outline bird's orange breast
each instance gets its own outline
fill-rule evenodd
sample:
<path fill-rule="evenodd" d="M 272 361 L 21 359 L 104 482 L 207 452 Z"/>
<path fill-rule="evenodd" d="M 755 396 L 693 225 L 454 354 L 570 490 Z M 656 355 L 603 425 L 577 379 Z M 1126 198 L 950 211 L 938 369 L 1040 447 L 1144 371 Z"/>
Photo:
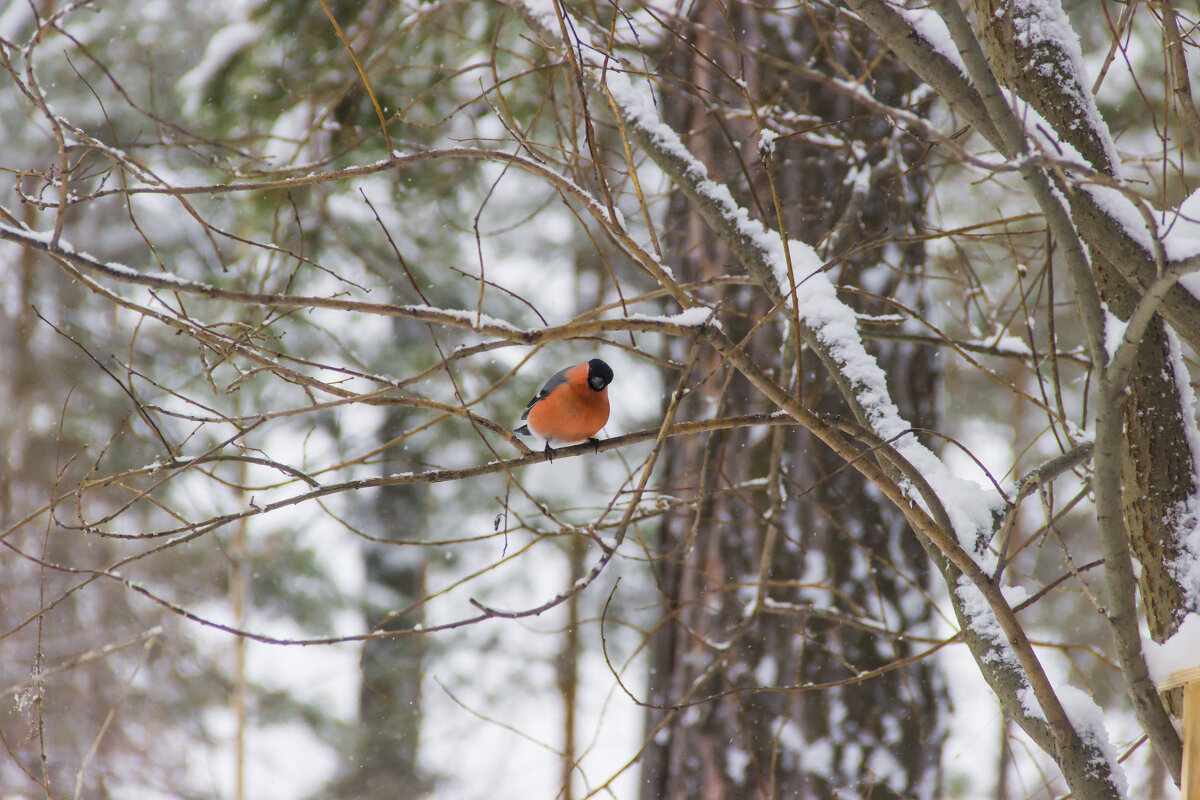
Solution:
<path fill-rule="evenodd" d="M 529 410 L 527 422 L 531 431 L 542 439 L 561 444 L 579 443 L 591 438 L 607 423 L 610 408 L 606 389 L 596 392 L 585 384 L 581 386 L 574 382 L 568 382 L 537 403 Z"/>

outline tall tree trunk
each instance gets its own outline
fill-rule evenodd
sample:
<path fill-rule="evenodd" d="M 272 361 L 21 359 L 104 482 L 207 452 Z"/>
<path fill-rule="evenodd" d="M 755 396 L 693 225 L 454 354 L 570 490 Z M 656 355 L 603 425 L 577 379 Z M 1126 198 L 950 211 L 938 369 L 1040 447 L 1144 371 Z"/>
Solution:
<path fill-rule="evenodd" d="M 416 636 L 367 640 L 364 644 L 360 661 L 359 717 L 350 751 L 353 760 L 336 786 L 338 797 L 357 798 L 387 797 L 396 800 L 413 800 L 425 794 L 432 786 L 418 769 L 418 749 L 422 718 L 422 680 L 424 673 L 425 637 Z M 425 592 L 425 548 L 369 541 L 363 543 L 366 587 L 363 592 L 366 618 L 381 630 L 407 630 L 424 621 L 422 600 Z M 379 536 L 402 541 L 418 540 L 428 515 L 426 486 L 392 486 L 381 488 L 376 505 L 376 531 Z M 401 409 L 389 409 L 380 436 L 385 445 L 405 431 L 407 414 Z M 412 467 L 396 455 L 390 455 L 382 461 L 381 472 L 388 475 Z M 416 607 L 408 613 L 391 615 L 410 606 Z M 394 446 L 387 453 L 397 453 Z"/>
<path fill-rule="evenodd" d="M 874 619 L 889 631 L 914 634 L 928 627 L 931 608 L 920 596 L 930 579 L 927 559 L 899 513 L 815 439 L 792 428 L 718 432 L 675 449 L 669 454 L 664 483 L 693 490 L 693 505 L 663 525 L 660 566 L 665 622 L 654 641 L 650 699 L 658 707 L 709 701 L 649 715 L 642 798 L 731 798 L 932 797 L 938 794 L 945 694 L 932 663 L 919 662 L 859 683 L 853 677 L 914 653 L 909 641 L 845 623 L 855 617 Z M 837 284 L 874 294 L 842 293 L 862 313 L 888 312 L 885 296 L 900 295 L 909 308 L 921 303 L 910 279 L 923 268 L 924 251 L 918 240 L 926 191 L 920 169 L 909 169 L 921 156 L 882 119 L 863 119 L 859 109 L 786 68 L 798 59 L 837 64 L 855 76 L 868 72 L 875 95 L 895 104 L 916 86 L 865 32 L 815 10 L 797 11 L 789 31 L 780 26 L 782 15 L 756 6 L 703 4 L 681 30 L 662 71 L 692 90 L 669 95 L 664 102 L 665 119 L 687 136 L 692 151 L 746 208 L 763 210 L 765 224 L 778 231 L 780 215 L 788 237 L 822 244 L 827 259 L 862 250 L 833 262 Z M 888 342 L 874 348 L 902 414 L 918 428 L 933 425 L 938 374 L 930 349 Z M 729 258 L 680 195 L 671 201 L 667 261 L 688 281 L 727 275 Z M 689 400 L 688 417 L 772 411 L 755 392 L 714 358 L 696 371 L 706 379 Z M 794 126 L 796 118 L 808 120 L 802 128 L 784 127 L 764 168 L 754 148 L 759 138 L 740 86 L 721 75 L 740 79 L 751 104 L 794 114 L 764 121 L 767 125 Z M 762 363 L 781 363 L 780 380 L 795 374 L 792 346 L 778 329 L 763 327 L 745 346 Z M 846 414 L 847 408 L 813 357 L 803 360 L 802 396 L 821 411 Z M 714 291 L 712 299 L 745 314 L 738 340 L 771 310 L 762 298 L 737 287 Z M 845 684 L 824 690 L 758 691 L 840 681 Z M 885 236 L 886 248 L 862 246 Z M 768 173 L 780 205 L 776 213 Z"/>

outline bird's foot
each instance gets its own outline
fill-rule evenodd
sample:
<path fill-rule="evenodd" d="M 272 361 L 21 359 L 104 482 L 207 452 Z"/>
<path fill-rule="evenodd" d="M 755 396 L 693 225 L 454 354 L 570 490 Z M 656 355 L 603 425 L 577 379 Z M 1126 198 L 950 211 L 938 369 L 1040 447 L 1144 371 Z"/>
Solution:
<path fill-rule="evenodd" d="M 598 454 L 600 445 L 600 440 L 594 437 L 587 439 L 586 443 L 592 445 L 594 449 L 594 452 Z"/>
<path fill-rule="evenodd" d="M 553 451 L 548 441 L 547 442 L 544 449 L 544 453 L 548 462 L 552 463 L 553 459 Z"/>

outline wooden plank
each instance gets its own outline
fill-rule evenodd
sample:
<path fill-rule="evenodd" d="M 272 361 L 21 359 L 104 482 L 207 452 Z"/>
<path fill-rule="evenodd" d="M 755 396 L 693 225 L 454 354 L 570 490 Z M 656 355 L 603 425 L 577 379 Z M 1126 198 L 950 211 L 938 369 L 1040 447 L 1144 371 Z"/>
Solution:
<path fill-rule="evenodd" d="M 1175 688 L 1183 687 L 1183 707 L 1181 721 L 1183 741 L 1183 752 L 1181 800 L 1200 800 L 1200 665 L 1175 672 L 1156 686 L 1161 693 Z"/>
<path fill-rule="evenodd" d="M 1157 685 L 1158 690 L 1161 692 L 1190 683 L 1200 681 L 1200 665 L 1177 671 L 1171 674 L 1168 678 Z"/>
<path fill-rule="evenodd" d="M 1182 800 L 1200 800 L 1200 680 L 1193 680 L 1184 685 L 1183 733 L 1184 737 L 1183 771 L 1182 778 Z"/>

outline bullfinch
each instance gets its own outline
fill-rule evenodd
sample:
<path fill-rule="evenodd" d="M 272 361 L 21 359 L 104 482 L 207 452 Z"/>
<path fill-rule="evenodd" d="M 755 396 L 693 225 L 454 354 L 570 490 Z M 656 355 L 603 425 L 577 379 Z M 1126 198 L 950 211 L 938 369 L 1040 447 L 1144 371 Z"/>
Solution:
<path fill-rule="evenodd" d="M 516 434 L 533 435 L 546 441 L 544 452 L 548 460 L 553 461 L 552 445 L 569 445 L 587 442 L 599 448 L 599 441 L 593 437 L 607 422 L 609 415 L 607 387 L 614 377 L 613 371 L 602 359 L 591 360 L 562 370 L 553 375 L 530 401 L 521 417 L 525 424 L 515 429 Z"/>

